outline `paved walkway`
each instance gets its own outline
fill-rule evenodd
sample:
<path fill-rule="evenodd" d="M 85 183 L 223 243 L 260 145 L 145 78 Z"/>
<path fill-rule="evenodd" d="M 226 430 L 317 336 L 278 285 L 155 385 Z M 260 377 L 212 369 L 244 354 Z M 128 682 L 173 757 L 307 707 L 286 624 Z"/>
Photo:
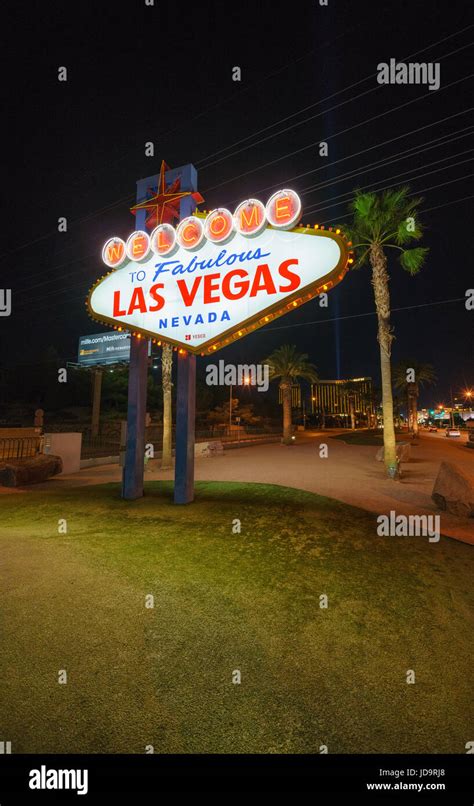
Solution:
<path fill-rule="evenodd" d="M 308 432 L 298 435 L 296 443 L 290 448 L 277 443 L 234 449 L 212 458 L 202 458 L 196 461 L 195 474 L 197 480 L 263 482 L 298 488 L 335 498 L 346 503 L 383 515 L 393 509 L 398 514 L 441 514 L 441 533 L 474 545 L 474 521 L 439 512 L 430 497 L 441 460 L 453 461 L 474 477 L 474 450 L 469 450 L 464 444 L 448 439 L 442 434 L 423 434 L 412 446 L 412 460 L 403 466 L 402 482 L 392 482 L 384 476 L 382 463 L 375 461 L 376 447 L 351 445 L 332 438 L 337 432 Z M 121 471 L 117 465 L 106 465 L 85 469 L 76 474 L 57 477 L 43 484 L 29 489 L 97 484 L 121 480 Z M 162 471 L 158 467 L 146 469 L 145 479 L 152 480 L 173 478 L 173 471 Z M 328 458 L 319 458 L 319 445 L 324 442 L 328 444 Z"/>

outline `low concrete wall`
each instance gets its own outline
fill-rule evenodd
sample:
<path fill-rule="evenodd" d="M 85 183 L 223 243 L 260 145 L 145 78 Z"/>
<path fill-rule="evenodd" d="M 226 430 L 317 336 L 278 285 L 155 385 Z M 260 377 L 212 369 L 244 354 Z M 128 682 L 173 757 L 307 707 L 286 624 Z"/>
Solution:
<path fill-rule="evenodd" d="M 80 460 L 80 469 L 91 467 L 104 465 L 115 464 L 119 464 L 119 455 L 114 456 L 102 457 L 96 457 L 85 459 Z"/>
<path fill-rule="evenodd" d="M 48 433 L 44 434 L 44 454 L 51 454 L 61 457 L 63 467 L 62 474 L 68 474 L 78 472 L 81 467 L 81 455 L 82 433 L 78 432 L 62 433 Z"/>

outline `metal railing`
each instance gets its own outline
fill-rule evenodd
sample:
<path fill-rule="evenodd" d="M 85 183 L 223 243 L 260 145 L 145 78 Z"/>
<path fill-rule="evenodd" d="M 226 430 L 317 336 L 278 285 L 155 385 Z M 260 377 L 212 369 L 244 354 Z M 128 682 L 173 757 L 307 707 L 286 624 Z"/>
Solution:
<path fill-rule="evenodd" d="M 37 436 L 33 437 L 0 437 L 0 460 L 28 458 L 36 456 L 41 450 L 42 437 Z"/>
<path fill-rule="evenodd" d="M 120 420 L 102 423 L 99 435 L 93 435 L 90 423 L 57 422 L 44 425 L 45 432 L 58 433 L 69 431 L 78 431 L 82 433 L 81 459 L 89 459 L 120 455 Z M 196 442 L 219 440 L 223 442 L 233 442 L 257 440 L 261 438 L 276 436 L 282 433 L 281 425 L 239 425 L 233 424 L 232 429 L 228 426 L 201 426 L 197 423 L 195 434 Z M 40 436 L 30 437 L 14 437 L 0 438 L 0 458 L 10 459 L 33 456 L 42 450 Z M 153 445 L 156 455 L 162 451 L 162 425 L 154 423 L 146 428 L 145 443 Z M 175 426 L 172 427 L 172 445 L 175 446 Z"/>

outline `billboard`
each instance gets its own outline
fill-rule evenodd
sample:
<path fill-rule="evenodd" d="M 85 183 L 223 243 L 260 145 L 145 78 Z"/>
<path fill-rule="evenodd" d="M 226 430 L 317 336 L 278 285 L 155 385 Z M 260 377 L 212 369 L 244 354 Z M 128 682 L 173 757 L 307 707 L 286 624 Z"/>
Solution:
<path fill-rule="evenodd" d="M 149 235 L 143 231 L 133 232 L 126 242 L 117 237 L 107 240 L 102 255 L 104 263 L 112 270 L 98 281 L 90 292 L 87 304 L 92 318 L 125 331 L 178 346 L 194 353 L 208 354 L 261 327 L 333 287 L 342 280 L 352 259 L 345 237 L 339 230 L 296 226 L 301 214 L 301 203 L 295 191 L 283 190 L 273 194 L 266 206 L 254 198 L 241 202 L 234 213 L 220 207 L 207 214 L 198 213 L 182 220 L 175 230 L 170 224 L 161 224 Z"/>
<path fill-rule="evenodd" d="M 130 358 L 130 347 L 131 341 L 130 334 L 126 332 L 119 333 L 111 332 L 105 332 L 80 337 L 78 348 L 78 364 L 85 367 L 111 364 L 121 362 L 128 362 Z"/>

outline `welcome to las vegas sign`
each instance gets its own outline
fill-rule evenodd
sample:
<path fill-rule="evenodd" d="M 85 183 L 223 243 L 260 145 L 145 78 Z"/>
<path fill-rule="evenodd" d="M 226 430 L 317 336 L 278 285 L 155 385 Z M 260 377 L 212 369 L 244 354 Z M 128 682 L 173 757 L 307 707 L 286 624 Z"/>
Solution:
<path fill-rule="evenodd" d="M 266 205 L 253 198 L 241 203 L 233 213 L 221 207 L 207 214 L 197 213 L 181 221 L 176 229 L 169 224 L 160 224 L 150 235 L 142 230 L 132 233 L 126 242 L 116 237 L 109 239 L 103 248 L 102 259 L 111 271 L 96 282 L 89 294 L 87 305 L 92 318 L 106 324 L 158 342 L 166 342 L 194 353 L 210 353 L 259 328 L 333 287 L 342 280 L 353 259 L 349 244 L 339 229 L 297 226 L 301 216 L 301 201 L 294 191 L 286 189 L 274 193 Z"/>

